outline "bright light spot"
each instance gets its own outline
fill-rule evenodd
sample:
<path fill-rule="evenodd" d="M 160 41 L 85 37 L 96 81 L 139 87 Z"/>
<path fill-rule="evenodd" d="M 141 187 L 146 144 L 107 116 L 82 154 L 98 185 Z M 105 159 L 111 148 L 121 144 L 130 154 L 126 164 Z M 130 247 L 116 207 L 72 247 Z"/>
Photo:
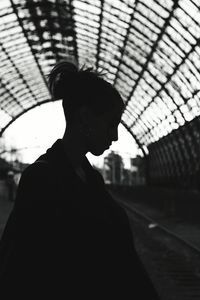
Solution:
<path fill-rule="evenodd" d="M 54 102 L 56 103 L 51 102 L 40 106 L 26 113 L 20 117 L 5 131 L 4 136 L 5 142 L 7 148 L 14 148 L 19 149 L 18 153 L 23 162 L 30 163 L 34 161 L 40 155 L 49 147 L 53 144 L 56 139 L 61 138 L 64 132 L 65 128 L 65 122 L 60 101 Z"/>
<path fill-rule="evenodd" d="M 152 229 L 158 226 L 158 224 L 156 223 L 152 223 L 147 226 L 149 227 L 147 228 Z"/>

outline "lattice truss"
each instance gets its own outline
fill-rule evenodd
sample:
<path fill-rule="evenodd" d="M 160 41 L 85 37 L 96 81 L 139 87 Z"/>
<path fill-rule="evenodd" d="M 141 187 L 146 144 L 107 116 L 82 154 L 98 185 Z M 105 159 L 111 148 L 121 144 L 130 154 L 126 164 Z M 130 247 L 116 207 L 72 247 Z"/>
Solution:
<path fill-rule="evenodd" d="M 46 77 L 55 62 L 64 58 L 75 59 L 81 65 L 88 64 L 107 71 L 106 77 L 120 92 L 126 104 L 125 110 L 122 117 L 122 123 L 130 132 L 140 146 L 144 148 L 200 115 L 200 0 L 182 0 L 176 1 L 166 0 L 89 0 L 85 1 L 77 0 L 0 0 L 0 129 L 1 133 L 19 116 L 33 107 L 51 100 L 47 86 Z"/>

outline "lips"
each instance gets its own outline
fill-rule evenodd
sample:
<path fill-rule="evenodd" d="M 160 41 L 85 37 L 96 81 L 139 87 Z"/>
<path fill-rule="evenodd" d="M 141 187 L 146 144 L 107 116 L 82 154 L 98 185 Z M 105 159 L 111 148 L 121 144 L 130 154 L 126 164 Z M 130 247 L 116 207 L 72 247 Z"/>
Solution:
<path fill-rule="evenodd" d="M 112 145 L 111 144 L 112 143 L 107 144 L 107 148 L 108 148 Z"/>

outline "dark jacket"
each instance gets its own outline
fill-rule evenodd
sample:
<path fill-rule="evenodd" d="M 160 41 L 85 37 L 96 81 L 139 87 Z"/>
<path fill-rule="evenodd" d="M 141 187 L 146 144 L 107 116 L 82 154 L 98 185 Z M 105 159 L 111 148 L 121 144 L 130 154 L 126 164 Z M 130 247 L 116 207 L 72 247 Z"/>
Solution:
<path fill-rule="evenodd" d="M 126 299 L 157 299 L 154 289 L 142 265 L 134 248 L 133 240 L 128 218 L 124 210 L 115 202 L 107 191 L 101 175 L 93 169 L 86 158 L 82 162 L 87 175 L 87 183 L 83 182 L 77 175 L 64 153 L 63 145 L 61 140 L 57 140 L 55 144 L 43 155 L 23 172 L 18 189 L 14 207 L 5 228 L 0 247 L 0 291 L 4 291 L 6 295 L 13 295 L 26 299 L 43 296 L 45 300 L 54 295 L 53 299 L 113 299 L 117 298 Z"/>

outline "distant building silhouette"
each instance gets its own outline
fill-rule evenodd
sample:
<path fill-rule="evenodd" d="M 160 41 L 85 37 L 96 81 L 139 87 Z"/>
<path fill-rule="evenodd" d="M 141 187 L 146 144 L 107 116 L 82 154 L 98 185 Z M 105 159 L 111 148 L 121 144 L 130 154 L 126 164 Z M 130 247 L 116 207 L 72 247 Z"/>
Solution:
<path fill-rule="evenodd" d="M 124 165 L 122 157 L 119 154 L 112 151 L 108 154 L 108 156 L 104 158 L 104 169 L 103 174 L 105 182 L 109 184 L 117 185 L 121 185 L 123 181 L 123 175 Z"/>
<path fill-rule="evenodd" d="M 106 184 L 119 185 L 129 186 L 140 185 L 145 184 L 146 181 L 145 176 L 146 176 L 145 171 L 145 167 L 144 160 L 142 157 L 138 156 L 134 158 L 129 157 L 129 168 L 125 168 L 124 160 L 120 154 L 113 151 L 111 151 L 104 159 L 103 167 L 102 169 L 98 168 L 98 169 L 102 174 L 104 178 Z"/>
<path fill-rule="evenodd" d="M 142 185 L 146 183 L 146 174 L 145 163 L 144 158 L 140 156 L 136 156 L 135 158 L 131 158 L 130 160 L 131 164 L 132 182 L 132 185 Z"/>

